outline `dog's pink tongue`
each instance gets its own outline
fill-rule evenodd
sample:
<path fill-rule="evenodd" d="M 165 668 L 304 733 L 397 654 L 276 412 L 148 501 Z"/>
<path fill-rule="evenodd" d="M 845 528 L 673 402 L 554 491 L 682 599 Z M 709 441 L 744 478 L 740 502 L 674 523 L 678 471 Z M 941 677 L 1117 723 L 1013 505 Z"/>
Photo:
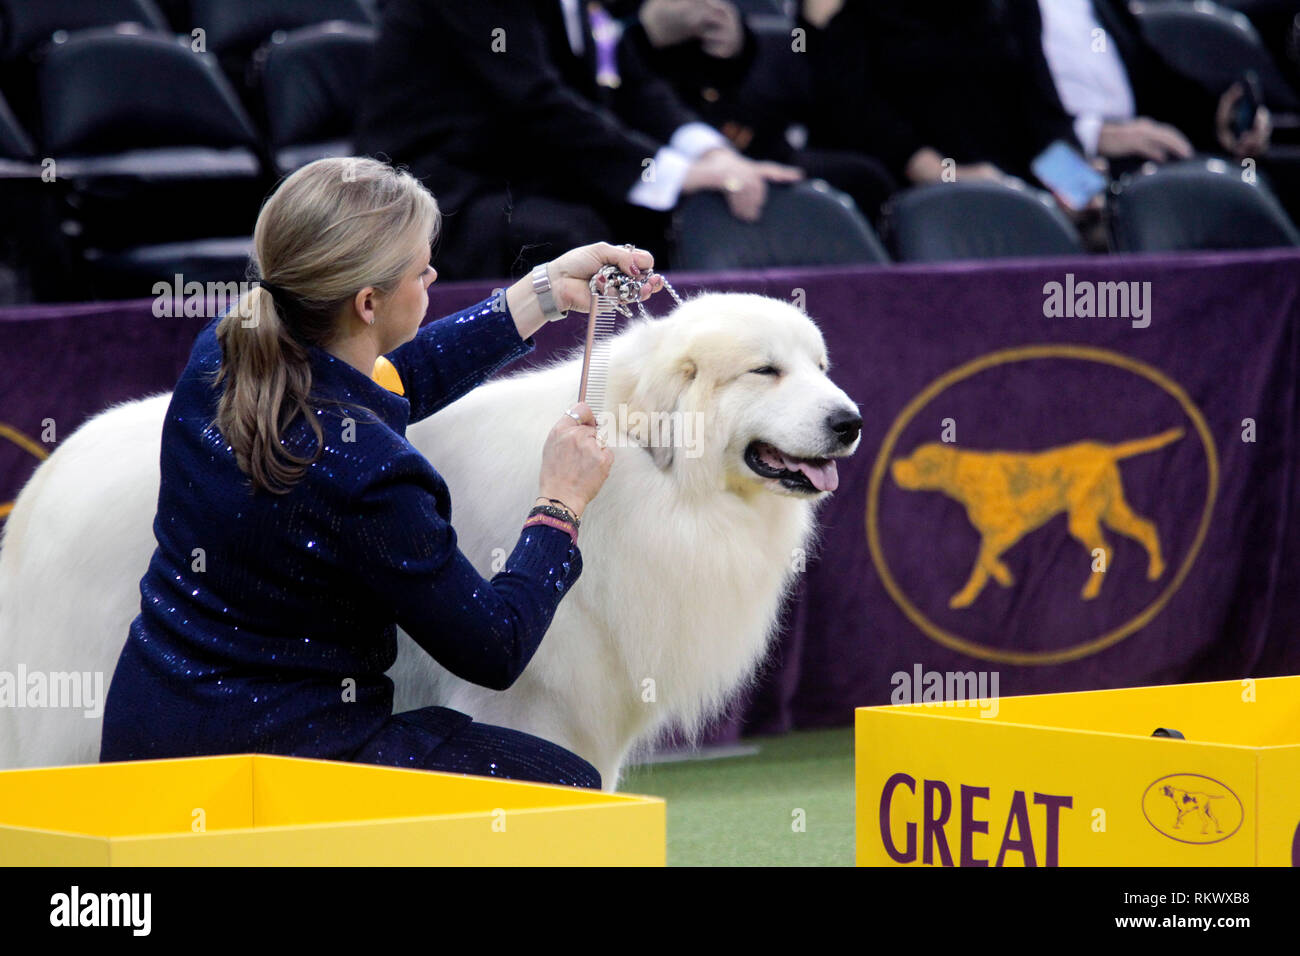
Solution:
<path fill-rule="evenodd" d="M 802 459 L 783 456 L 786 469 L 802 471 L 819 491 L 834 492 L 838 486 L 838 474 L 835 461 L 827 459 L 815 460 Z"/>

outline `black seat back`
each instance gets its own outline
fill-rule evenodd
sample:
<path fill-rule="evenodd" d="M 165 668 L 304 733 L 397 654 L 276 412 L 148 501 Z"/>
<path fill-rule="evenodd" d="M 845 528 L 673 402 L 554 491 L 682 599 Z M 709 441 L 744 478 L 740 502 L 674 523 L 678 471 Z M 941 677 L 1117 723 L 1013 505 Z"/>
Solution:
<path fill-rule="evenodd" d="M 129 24 L 139 30 L 166 33 L 169 26 L 152 0 L 0 0 L 0 89 L 4 90 L 20 122 L 35 131 L 37 127 L 36 75 L 45 52 L 55 39 L 64 39 L 69 33 L 92 28 Z"/>
<path fill-rule="evenodd" d="M 1132 5 L 1147 40 L 1170 66 L 1200 83 L 1211 93 L 1219 95 L 1248 70 L 1254 70 L 1259 76 L 1265 102 L 1274 109 L 1292 112 L 1300 107 L 1296 91 L 1283 75 L 1248 18 L 1242 13 L 1221 7 L 1205 0 L 1190 4 L 1179 0 L 1159 0 L 1155 2 L 1140 2 Z"/>
<path fill-rule="evenodd" d="M 1223 161 L 1191 161 L 1165 166 L 1124 179 L 1116 185 L 1110 206 L 1110 232 L 1116 252 L 1254 249 L 1300 245 L 1300 234 L 1276 199 L 1263 184 L 1246 182 Z"/>
<path fill-rule="evenodd" d="M 673 260 L 674 268 L 704 271 L 791 266 L 889 262 L 889 258 L 868 221 L 862 215 L 850 197 L 820 180 L 770 185 L 767 201 L 758 222 L 745 222 L 732 215 L 723 196 L 716 192 L 699 192 L 683 198 L 674 213 L 674 225 L 677 236 L 677 252 Z"/>
<path fill-rule="evenodd" d="M 250 233 L 266 188 L 258 134 L 211 54 L 194 52 L 185 37 L 121 33 L 116 28 L 82 32 L 51 48 L 38 74 L 44 151 L 56 160 L 59 193 L 66 194 L 66 230 L 84 250 L 122 249 L 135 245 Z"/>
<path fill-rule="evenodd" d="M 288 31 L 328 21 L 344 21 L 366 24 L 371 23 L 371 14 L 359 0 L 191 0 L 192 21 L 206 31 L 207 49 L 224 58 L 228 55 L 247 55 L 267 41 L 277 31 Z"/>
<path fill-rule="evenodd" d="M 885 208 L 885 233 L 891 250 L 899 261 L 920 262 L 1082 254 L 1084 246 L 1077 230 L 1046 193 L 989 182 L 952 182 L 913 188 L 893 197 Z"/>
<path fill-rule="evenodd" d="M 24 55 L 49 42 L 57 32 L 69 32 L 130 22 L 155 31 L 166 32 L 170 29 L 166 20 L 152 0 L 0 0 L 0 60 L 8 60 Z"/>
<path fill-rule="evenodd" d="M 331 22 L 294 31 L 270 46 L 262 70 L 262 85 L 271 144 L 274 148 L 350 137 L 357 105 L 363 90 L 377 31 L 372 26 L 343 22 Z"/>
<path fill-rule="evenodd" d="M 192 51 L 187 40 L 150 34 L 131 34 L 109 29 L 82 32 L 53 47 L 40 68 L 39 91 L 43 147 L 54 154 L 92 155 L 169 146 L 257 146 L 258 134 L 212 56 Z"/>

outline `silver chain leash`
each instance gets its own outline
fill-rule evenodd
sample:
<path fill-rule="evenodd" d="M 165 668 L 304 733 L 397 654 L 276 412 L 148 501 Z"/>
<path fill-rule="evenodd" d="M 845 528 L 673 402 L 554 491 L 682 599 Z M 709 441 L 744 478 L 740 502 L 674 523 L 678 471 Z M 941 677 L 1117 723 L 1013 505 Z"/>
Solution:
<path fill-rule="evenodd" d="M 591 299 L 578 399 L 586 403 L 598 416 L 604 409 L 612 340 L 616 331 L 616 316 L 634 317 L 630 305 L 635 302 L 643 319 L 652 319 L 641 298 L 644 287 L 657 274 L 652 270 L 637 278 L 621 272 L 614 264 L 606 264 L 588 280 Z M 677 304 L 681 306 L 682 300 L 664 277 L 664 286 Z M 627 243 L 624 248 L 631 251 L 634 247 Z M 603 292 L 599 287 L 603 279 Z"/>
<path fill-rule="evenodd" d="M 633 302 L 637 305 L 641 318 L 653 318 L 646 309 L 641 297 L 643 287 L 657 275 L 664 280 L 664 286 L 676 304 L 681 306 L 682 300 L 665 277 L 650 270 L 640 277 L 633 277 L 621 272 L 614 264 L 607 264 L 593 275 L 589 283 L 589 290 L 593 297 L 600 296 L 613 300 L 613 307 L 624 316 L 630 318 L 634 315 L 629 307 Z M 598 280 L 604 278 L 604 293 L 599 291 Z M 626 248 L 632 248 L 629 244 Z"/>

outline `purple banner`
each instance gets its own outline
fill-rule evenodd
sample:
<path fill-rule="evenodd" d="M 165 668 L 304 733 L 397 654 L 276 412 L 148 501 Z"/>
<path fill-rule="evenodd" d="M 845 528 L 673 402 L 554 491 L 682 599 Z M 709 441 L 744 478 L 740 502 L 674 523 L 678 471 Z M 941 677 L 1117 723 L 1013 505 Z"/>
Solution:
<path fill-rule="evenodd" d="M 854 706 L 889 702 L 898 674 L 970 672 L 996 676 L 1003 695 L 1300 672 L 1300 484 L 1296 479 L 1300 345 L 1300 253 L 1280 252 L 1059 260 L 914 267 L 842 268 L 671 276 L 680 293 L 706 289 L 757 292 L 801 303 L 826 334 L 835 382 L 861 405 L 865 428 L 859 453 L 840 467 L 840 488 L 821 510 L 822 531 L 761 682 L 716 731 L 713 739 L 849 723 Z M 0 502 L 10 501 L 49 445 L 42 431 L 61 439 L 105 404 L 171 388 L 203 318 L 156 318 L 147 301 L 0 311 Z M 431 289 L 431 317 L 446 314 L 488 295 L 491 284 L 439 284 Z M 580 321 L 544 328 L 533 362 L 580 341 Z"/>

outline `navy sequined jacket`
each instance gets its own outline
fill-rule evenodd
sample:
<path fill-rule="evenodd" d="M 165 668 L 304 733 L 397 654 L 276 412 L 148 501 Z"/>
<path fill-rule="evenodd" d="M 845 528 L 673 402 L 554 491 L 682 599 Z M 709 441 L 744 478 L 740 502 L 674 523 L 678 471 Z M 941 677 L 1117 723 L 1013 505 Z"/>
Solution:
<path fill-rule="evenodd" d="M 509 687 L 533 657 L 559 603 L 581 573 L 581 555 L 564 531 L 544 525 L 526 528 L 501 572 L 485 581 L 458 550 L 447 486 L 432 466 L 403 436 L 407 424 L 433 414 L 536 346 L 533 338 L 521 339 L 502 295 L 424 326 L 413 340 L 387 356 L 400 375 L 403 397 L 320 349 L 311 348 L 313 408 L 325 435 L 322 455 L 287 495 L 254 492 L 213 422 L 219 392 L 211 383 L 222 359 L 213 321 L 200 333 L 170 403 L 162 436 L 161 483 L 154 530 L 158 545 L 140 585 L 141 607 L 113 676 L 105 707 L 101 761 L 248 752 L 347 760 L 392 716 L 393 685 L 384 672 L 395 662 L 398 625 L 454 675 L 497 690 Z M 286 448 L 309 455 L 316 443 L 308 422 L 299 414 L 283 437 Z"/>

